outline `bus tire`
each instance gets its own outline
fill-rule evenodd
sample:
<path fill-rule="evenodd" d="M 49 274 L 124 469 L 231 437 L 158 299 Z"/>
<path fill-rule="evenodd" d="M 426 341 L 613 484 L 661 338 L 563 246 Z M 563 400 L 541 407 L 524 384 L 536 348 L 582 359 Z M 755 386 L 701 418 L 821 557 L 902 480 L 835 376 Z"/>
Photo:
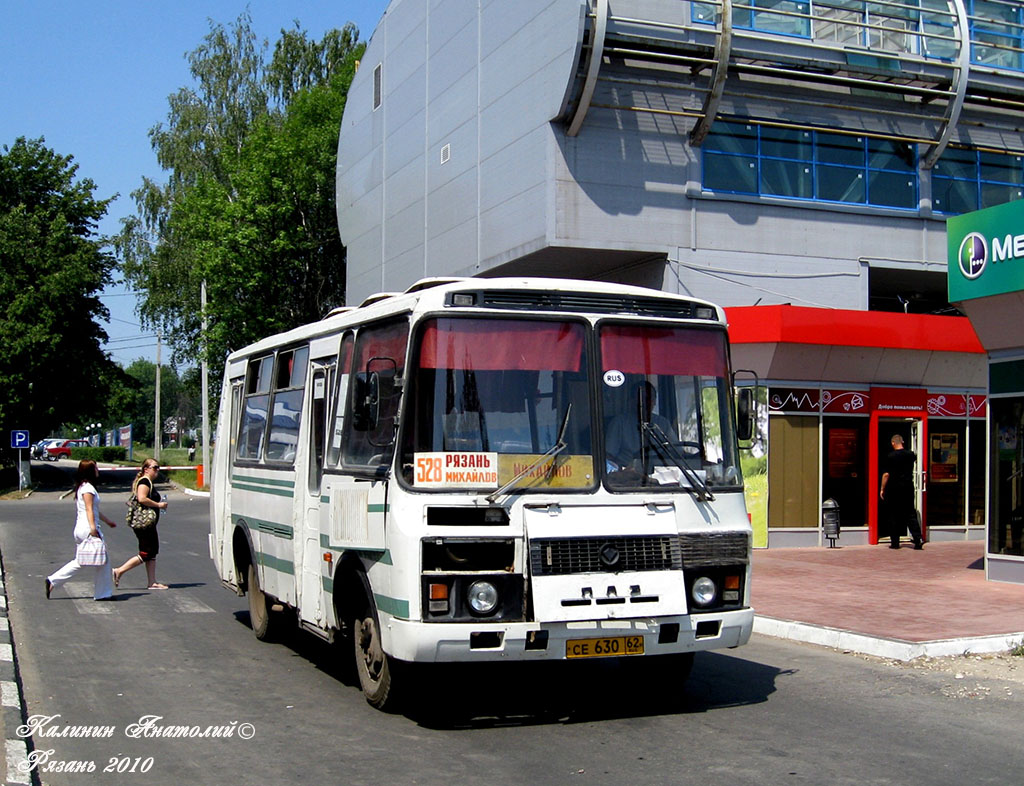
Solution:
<path fill-rule="evenodd" d="M 353 650 L 356 669 L 363 694 L 370 705 L 382 711 L 393 711 L 397 706 L 397 692 L 395 688 L 395 661 L 382 650 L 379 620 L 375 606 L 368 590 L 355 614 L 352 627 Z"/>
<path fill-rule="evenodd" d="M 270 609 L 268 600 L 259 583 L 258 570 L 255 564 L 250 563 L 248 567 L 247 580 L 247 592 L 251 626 L 257 639 L 261 641 L 267 641 L 273 639 L 277 632 L 279 627 L 278 615 Z"/>

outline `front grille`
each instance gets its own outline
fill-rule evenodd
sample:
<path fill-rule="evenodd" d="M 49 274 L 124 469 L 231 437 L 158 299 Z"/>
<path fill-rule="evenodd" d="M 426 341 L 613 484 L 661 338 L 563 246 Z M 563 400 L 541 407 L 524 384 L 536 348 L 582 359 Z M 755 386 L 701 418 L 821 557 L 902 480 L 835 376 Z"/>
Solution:
<path fill-rule="evenodd" d="M 684 533 L 679 536 L 683 568 L 744 564 L 748 563 L 749 537 L 746 533 L 715 533 L 701 532 L 699 533 Z"/>
<path fill-rule="evenodd" d="M 694 305 L 691 301 L 665 298 L 595 293 L 516 290 L 483 291 L 477 302 L 486 308 L 521 309 L 548 311 L 564 311 L 609 314 L 622 314 L 679 319 L 694 317 Z"/>
<path fill-rule="evenodd" d="M 682 569 L 679 538 L 664 536 L 639 536 L 635 537 L 589 538 L 560 538 L 530 540 L 530 554 L 532 573 L 536 576 L 629 571 L 633 572 L 671 570 Z"/>

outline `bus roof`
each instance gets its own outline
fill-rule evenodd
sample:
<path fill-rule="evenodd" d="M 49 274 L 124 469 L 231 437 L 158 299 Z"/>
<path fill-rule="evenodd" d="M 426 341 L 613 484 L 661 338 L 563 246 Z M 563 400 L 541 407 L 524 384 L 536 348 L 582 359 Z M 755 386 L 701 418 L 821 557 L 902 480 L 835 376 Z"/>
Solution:
<path fill-rule="evenodd" d="M 335 308 L 322 319 L 266 338 L 230 353 L 228 362 L 279 347 L 339 331 L 344 328 L 402 313 L 439 310 L 452 305 L 449 295 L 455 293 L 479 296 L 479 302 L 455 305 L 520 312 L 525 311 L 596 314 L 659 318 L 692 318 L 700 307 L 703 313 L 699 318 L 725 323 L 724 310 L 709 301 L 637 286 L 598 281 L 534 277 L 507 277 L 503 278 L 442 278 L 422 279 L 403 292 L 382 292 L 368 297 L 357 307 Z"/>

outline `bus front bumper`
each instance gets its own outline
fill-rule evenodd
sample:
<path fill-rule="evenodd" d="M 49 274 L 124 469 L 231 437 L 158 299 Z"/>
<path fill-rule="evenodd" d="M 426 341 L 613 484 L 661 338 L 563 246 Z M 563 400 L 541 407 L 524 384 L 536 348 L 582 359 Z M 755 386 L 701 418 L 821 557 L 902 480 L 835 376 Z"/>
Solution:
<path fill-rule="evenodd" d="M 637 619 L 544 623 L 529 622 L 507 623 L 423 623 L 381 615 L 383 647 L 388 654 L 402 661 L 429 662 L 546 661 L 618 655 L 641 656 L 672 654 L 736 647 L 747 643 L 751 635 L 754 616 L 753 608 L 746 608 L 733 611 Z"/>

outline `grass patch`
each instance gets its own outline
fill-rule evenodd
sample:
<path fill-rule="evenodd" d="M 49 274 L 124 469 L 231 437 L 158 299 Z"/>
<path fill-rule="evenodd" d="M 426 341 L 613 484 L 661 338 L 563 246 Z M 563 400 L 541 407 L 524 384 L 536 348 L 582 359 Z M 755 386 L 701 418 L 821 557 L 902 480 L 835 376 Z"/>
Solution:
<path fill-rule="evenodd" d="M 1024 638 L 1010 648 L 1009 653 L 1010 655 L 1018 657 L 1024 657 Z"/>

